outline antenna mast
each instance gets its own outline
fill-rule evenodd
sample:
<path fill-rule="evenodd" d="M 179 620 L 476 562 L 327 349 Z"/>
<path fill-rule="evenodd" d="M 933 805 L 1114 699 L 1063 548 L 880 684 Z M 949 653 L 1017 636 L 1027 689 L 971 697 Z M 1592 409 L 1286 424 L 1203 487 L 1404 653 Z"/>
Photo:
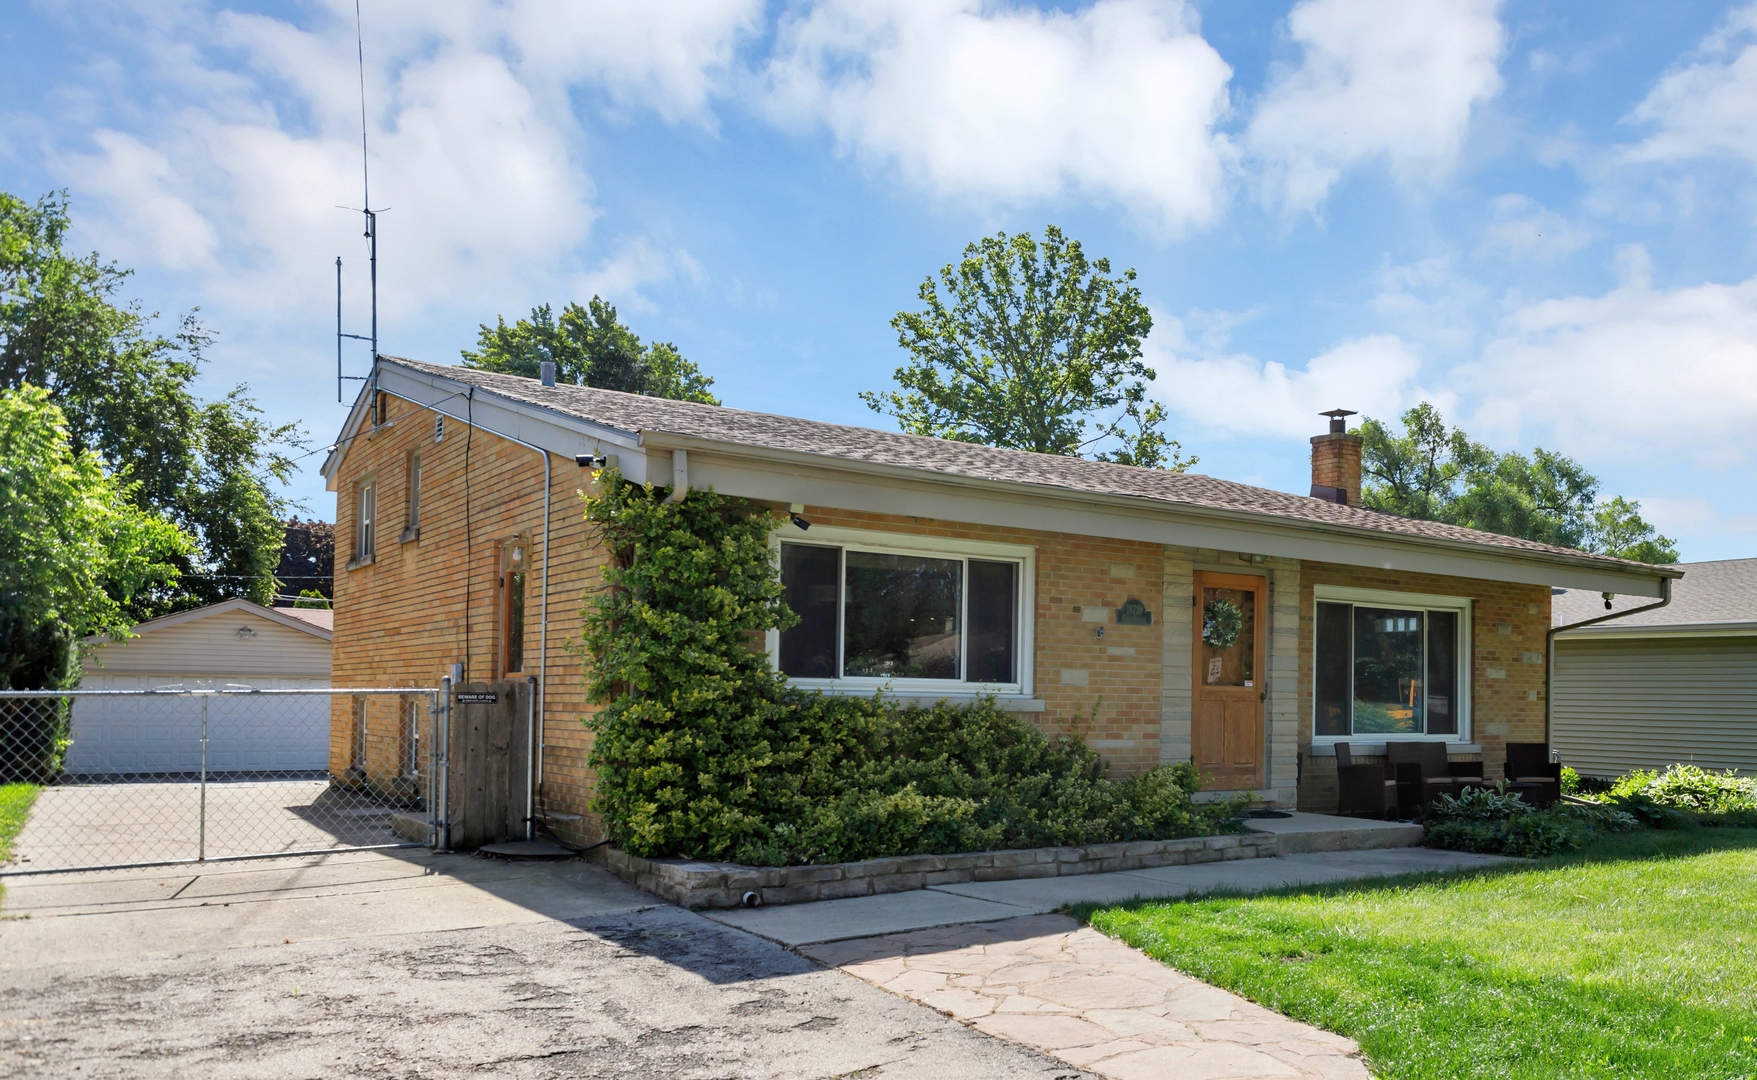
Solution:
<path fill-rule="evenodd" d="M 343 402 L 343 381 L 369 381 L 376 376 L 376 361 L 379 355 L 378 344 L 376 220 L 377 212 L 370 207 L 369 162 L 367 135 L 367 114 L 364 81 L 363 37 L 360 0 L 356 0 L 357 49 L 361 111 L 363 201 L 361 211 L 364 218 L 364 235 L 368 243 L 371 319 L 369 336 L 344 333 L 342 327 L 342 260 L 339 255 L 336 260 L 337 290 L 337 362 L 338 402 Z M 342 342 L 343 338 L 370 342 L 373 369 L 372 377 L 344 376 L 342 364 Z"/>

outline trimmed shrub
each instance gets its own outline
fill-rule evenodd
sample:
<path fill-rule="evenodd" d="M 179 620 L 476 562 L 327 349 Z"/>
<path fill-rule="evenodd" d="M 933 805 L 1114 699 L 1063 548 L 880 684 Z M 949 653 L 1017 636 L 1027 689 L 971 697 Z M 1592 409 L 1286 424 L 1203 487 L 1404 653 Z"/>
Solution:
<path fill-rule="evenodd" d="M 1198 806 L 1191 797 L 1200 785 L 1193 765 L 1176 764 L 1113 782 L 1102 759 L 1075 737 L 1050 738 L 988 701 L 966 706 L 903 707 L 886 699 L 835 697 L 792 689 L 760 649 L 761 633 L 793 625 L 767 544 L 777 518 L 759 505 L 697 491 L 676 505 L 663 502 L 666 490 L 629 484 L 609 469 L 586 501 L 587 517 L 612 556 L 601 587 L 585 600 L 583 646 L 590 663 L 588 694 L 602 709 L 589 721 L 596 735 L 590 760 L 599 778 L 594 802 L 614 843 L 635 855 L 733 860 L 757 866 L 841 861 L 884 856 L 1181 837 L 1240 830 L 1247 800 Z"/>

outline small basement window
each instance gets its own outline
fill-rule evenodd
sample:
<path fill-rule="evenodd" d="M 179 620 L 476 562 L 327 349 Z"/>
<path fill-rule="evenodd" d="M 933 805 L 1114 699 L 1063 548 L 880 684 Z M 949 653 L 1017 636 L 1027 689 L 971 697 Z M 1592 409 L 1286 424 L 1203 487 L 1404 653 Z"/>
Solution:
<path fill-rule="evenodd" d="M 917 689 L 944 692 L 958 683 L 973 691 L 1019 693 L 1028 685 L 1030 549 L 943 542 L 917 546 L 913 538 L 813 528 L 809 542 L 788 537 L 779 543 L 779 557 L 786 602 L 800 618 L 798 625 L 770 637 L 777 668 L 798 684 L 822 687 Z"/>
<path fill-rule="evenodd" d="M 1466 734 L 1469 694 L 1469 603 L 1467 599 L 1319 588 L 1316 595 L 1314 646 L 1314 736 L 1319 739 L 1342 739 L 1375 736 L 1457 739 Z"/>

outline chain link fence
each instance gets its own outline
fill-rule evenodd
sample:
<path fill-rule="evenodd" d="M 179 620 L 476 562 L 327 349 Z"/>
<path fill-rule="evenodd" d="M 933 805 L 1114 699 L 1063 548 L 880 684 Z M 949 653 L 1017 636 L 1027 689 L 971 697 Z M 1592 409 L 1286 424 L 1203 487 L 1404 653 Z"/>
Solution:
<path fill-rule="evenodd" d="M 41 788 L 2 875 L 243 859 L 435 843 L 435 805 L 444 805 L 444 748 L 439 734 L 447 730 L 448 697 L 438 688 L 339 688 L 263 689 L 235 685 L 126 690 L 0 692 L 0 784 L 30 784 Z"/>

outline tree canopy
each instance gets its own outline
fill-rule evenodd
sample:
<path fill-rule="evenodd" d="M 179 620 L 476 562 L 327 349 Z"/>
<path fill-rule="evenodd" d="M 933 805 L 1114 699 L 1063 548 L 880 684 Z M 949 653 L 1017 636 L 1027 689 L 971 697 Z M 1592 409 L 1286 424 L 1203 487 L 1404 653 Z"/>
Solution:
<path fill-rule="evenodd" d="M 894 373 L 899 390 L 862 392 L 870 408 L 895 417 L 906 432 L 1063 456 L 1090 453 L 1094 459 L 1180 471 L 1197 462 L 1163 433 L 1165 406 L 1147 399 L 1147 384 L 1158 376 L 1143 360 L 1142 342 L 1153 324 L 1130 269 L 1113 277 L 1108 259 L 1088 260 L 1080 245 L 1051 224 L 1040 244 L 1028 233 L 1011 236 L 1002 232 L 967 245 L 962 260 L 925 279 L 918 292 L 926 310 L 900 313 L 890 323 L 914 360 Z"/>
<path fill-rule="evenodd" d="M 536 379 L 543 361 L 555 362 L 558 382 L 717 405 L 719 401 L 708 391 L 714 382 L 670 342 L 644 344 L 618 317 L 616 307 L 594 295 L 586 307 L 570 302 L 557 319 L 548 303 L 533 309 L 530 316 L 509 325 L 502 316 L 493 327 L 481 324 L 476 351 L 462 350 L 463 366 Z"/>
<path fill-rule="evenodd" d="M 212 337 L 190 312 L 168 336 L 155 330 L 156 317 L 120 297 L 130 272 L 93 254 L 77 255 L 64 246 L 71 220 L 65 195 L 46 195 L 33 205 L 0 191 L 0 389 L 43 388 L 62 412 L 73 452 L 93 452 L 121 477 L 131 503 L 180 527 L 194 543 L 174 558 L 181 573 L 131 595 L 127 608 L 138 619 L 241 595 L 265 604 L 272 596 L 287 502 L 277 491 L 294 467 L 285 451 L 304 445 L 296 424 L 269 424 L 242 385 L 216 401 L 202 401 L 193 390 Z"/>
<path fill-rule="evenodd" d="M 133 598 L 152 588 L 175 586 L 181 561 L 193 551 L 195 541 L 171 522 L 135 504 L 139 481 L 129 483 L 105 472 L 96 453 L 74 447 L 65 417 L 45 389 L 28 385 L 19 390 L 0 390 L 0 651 L 0 688 L 60 688 L 76 680 L 76 642 L 89 634 L 125 632 L 135 621 L 129 610 Z"/>
<path fill-rule="evenodd" d="M 1620 497 L 1598 500 L 1599 480 L 1573 459 L 1538 447 L 1528 456 L 1515 452 L 1500 453 L 1472 440 L 1460 429 L 1448 426 L 1438 410 L 1426 401 L 1402 414 L 1402 432 L 1366 417 L 1358 429 L 1363 438 L 1363 502 L 1367 507 L 1648 563 L 1672 563 L 1680 558 L 1674 542 L 1640 517 L 1640 503 Z"/>

